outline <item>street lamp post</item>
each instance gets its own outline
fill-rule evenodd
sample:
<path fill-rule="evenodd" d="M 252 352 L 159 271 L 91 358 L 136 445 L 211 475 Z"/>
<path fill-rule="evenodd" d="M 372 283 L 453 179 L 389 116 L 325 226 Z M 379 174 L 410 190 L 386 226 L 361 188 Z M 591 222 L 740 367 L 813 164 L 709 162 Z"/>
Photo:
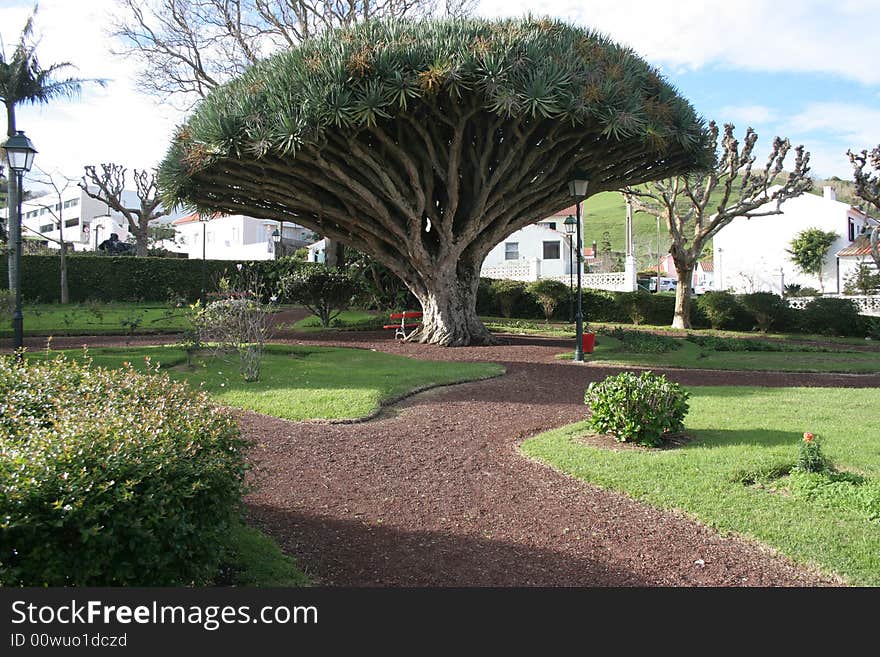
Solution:
<path fill-rule="evenodd" d="M 200 299 L 203 307 L 206 303 L 207 267 L 206 262 L 206 229 L 207 219 L 203 218 L 199 214 L 199 220 L 202 224 L 203 228 L 202 235 L 202 256 L 201 279 L 201 288 Z"/>
<path fill-rule="evenodd" d="M 564 222 L 565 232 L 568 239 L 570 255 L 569 260 L 569 275 L 570 281 L 569 294 L 570 306 L 569 321 L 574 322 L 574 294 L 573 290 L 574 286 L 573 279 L 574 274 L 573 263 L 574 259 L 573 254 L 574 248 L 573 243 L 573 239 L 577 226 L 577 221 L 574 216 L 569 215 Z"/>
<path fill-rule="evenodd" d="M 15 290 L 14 288 L 15 305 L 13 313 L 13 348 L 18 351 L 23 345 L 23 324 L 21 282 L 22 241 L 21 212 L 24 174 L 31 169 L 36 151 L 32 143 L 25 135 L 23 131 L 18 132 L 7 140 L 1 145 L 5 152 L 5 159 L 9 170 L 17 176 L 17 197 L 14 210 L 14 217 L 10 217 L 9 227 L 14 229 L 14 235 L 10 235 L 14 241 L 11 265 L 15 272 Z M 9 213 L 14 209 L 10 203 Z"/>
<path fill-rule="evenodd" d="M 581 213 L 581 203 L 587 194 L 588 180 L 583 172 L 575 170 L 568 184 L 569 194 L 576 198 L 576 231 L 577 245 L 576 249 L 577 255 L 577 302 L 576 325 L 576 343 L 574 355 L 574 361 L 583 362 L 583 324 L 582 301 L 582 265 L 583 259 Z"/>
<path fill-rule="evenodd" d="M 274 258 L 277 260 L 279 256 L 280 247 L 282 236 L 278 229 L 276 229 L 271 233 L 271 237 L 274 244 Z"/>

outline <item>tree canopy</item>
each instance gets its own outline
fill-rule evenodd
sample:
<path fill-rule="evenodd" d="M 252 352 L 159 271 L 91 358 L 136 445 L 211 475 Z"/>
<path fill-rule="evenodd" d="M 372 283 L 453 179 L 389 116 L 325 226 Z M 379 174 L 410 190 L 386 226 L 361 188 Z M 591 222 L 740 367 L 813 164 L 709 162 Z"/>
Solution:
<path fill-rule="evenodd" d="M 225 211 L 296 222 L 372 255 L 402 278 L 422 303 L 427 318 L 420 339 L 447 344 L 466 344 L 490 339 L 472 309 L 480 264 L 488 251 L 510 233 L 572 204 L 567 184 L 576 169 L 587 175 L 590 195 L 710 166 L 714 158 L 704 123 L 658 72 L 629 50 L 594 32 L 549 19 L 486 20 L 458 19 L 419 21 L 401 19 L 364 22 L 326 34 L 264 61 L 210 94 L 177 132 L 158 175 L 166 207 L 184 203 L 202 212 Z M 437 302 L 438 288 L 457 298 Z"/>

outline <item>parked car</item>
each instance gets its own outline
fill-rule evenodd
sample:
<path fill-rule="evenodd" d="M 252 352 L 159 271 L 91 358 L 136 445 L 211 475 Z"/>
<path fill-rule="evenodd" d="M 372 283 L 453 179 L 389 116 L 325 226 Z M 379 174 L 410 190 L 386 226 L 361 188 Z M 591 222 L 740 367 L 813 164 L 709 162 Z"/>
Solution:
<path fill-rule="evenodd" d="M 661 276 L 659 285 L 660 287 L 660 292 L 672 292 L 676 291 L 677 287 L 677 280 L 670 278 L 662 278 Z"/>

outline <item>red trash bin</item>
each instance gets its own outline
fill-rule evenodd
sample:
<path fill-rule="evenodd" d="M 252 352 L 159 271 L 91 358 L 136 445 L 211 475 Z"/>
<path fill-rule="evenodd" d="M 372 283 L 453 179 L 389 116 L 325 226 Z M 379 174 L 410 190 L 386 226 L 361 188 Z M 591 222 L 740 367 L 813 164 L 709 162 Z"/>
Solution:
<path fill-rule="evenodd" d="M 595 344 L 596 333 L 584 333 L 582 336 L 582 345 L 583 353 L 588 354 L 593 352 Z"/>

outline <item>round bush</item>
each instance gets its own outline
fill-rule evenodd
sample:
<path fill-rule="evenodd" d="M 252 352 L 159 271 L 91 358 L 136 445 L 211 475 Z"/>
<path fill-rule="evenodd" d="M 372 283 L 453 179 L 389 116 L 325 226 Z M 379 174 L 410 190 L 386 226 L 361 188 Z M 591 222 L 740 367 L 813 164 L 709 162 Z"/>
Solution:
<path fill-rule="evenodd" d="M 788 321 L 788 314 L 789 310 L 787 302 L 780 296 L 770 292 L 756 292 L 740 295 L 739 300 L 743 308 L 753 316 L 760 331 L 766 333 L 771 328 L 783 329 Z"/>
<path fill-rule="evenodd" d="M 161 375 L 141 375 L 129 367 L 112 371 L 61 358 L 41 363 L 1 357 L 0 368 L 0 584 L 8 586 L 186 585 L 210 582 L 222 560 L 230 528 L 239 510 L 245 472 L 244 445 L 233 417 L 210 402 L 206 395 Z"/>
<path fill-rule="evenodd" d="M 613 435 L 620 442 L 635 442 L 642 445 L 655 446 L 661 444 L 664 433 L 682 431 L 684 419 L 688 411 L 688 393 L 677 384 L 670 382 L 662 375 L 645 372 L 638 376 L 628 371 L 588 385 L 585 395 L 585 403 L 591 408 L 590 425 L 596 431 Z"/>
<path fill-rule="evenodd" d="M 750 330 L 754 327 L 755 321 L 754 317 L 745 310 L 735 295 L 722 291 L 711 291 L 696 297 L 696 304 L 701 314 L 706 317 L 712 329 Z"/>
<path fill-rule="evenodd" d="M 865 324 L 858 311 L 858 307 L 852 300 L 828 297 L 818 297 L 809 302 L 799 314 L 798 318 L 802 329 L 806 333 L 815 333 L 834 336 L 857 336 L 865 332 Z"/>

